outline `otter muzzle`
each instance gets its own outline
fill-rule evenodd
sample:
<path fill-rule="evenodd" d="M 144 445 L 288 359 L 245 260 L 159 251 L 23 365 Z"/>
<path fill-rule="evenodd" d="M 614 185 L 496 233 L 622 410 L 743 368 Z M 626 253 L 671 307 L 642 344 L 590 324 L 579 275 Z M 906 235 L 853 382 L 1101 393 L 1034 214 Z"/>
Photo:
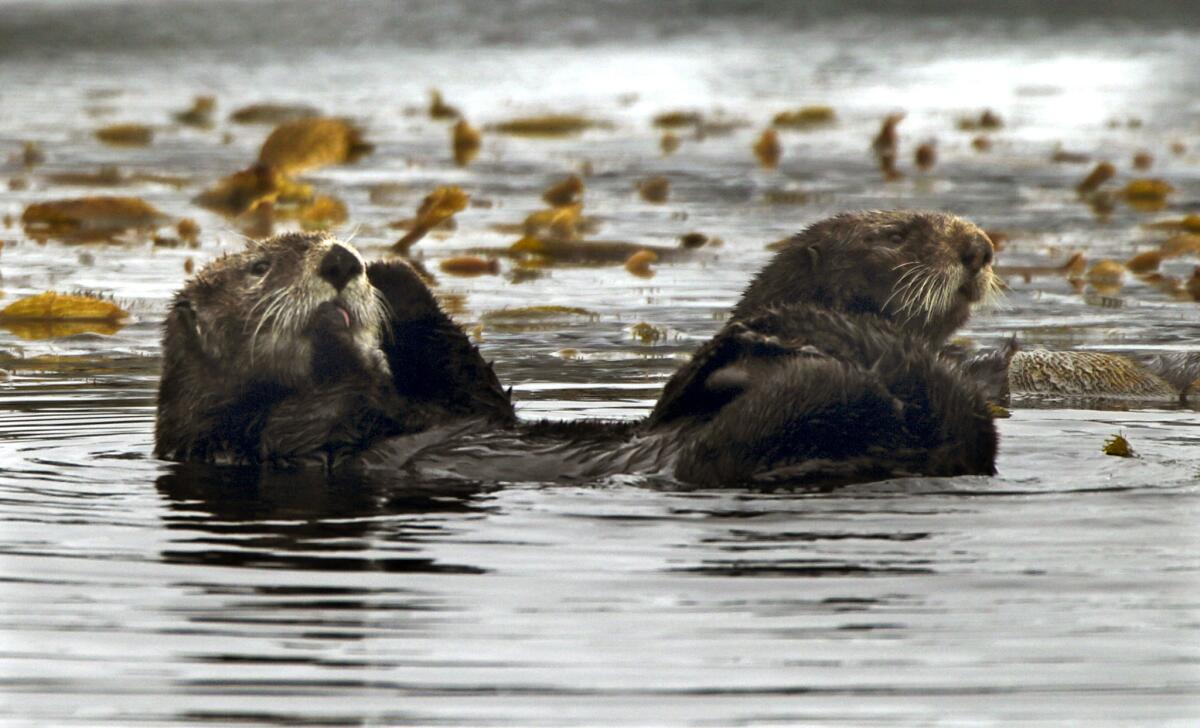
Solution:
<path fill-rule="evenodd" d="M 321 278 L 327 281 L 339 292 L 345 287 L 350 280 L 363 273 L 364 269 L 362 264 L 358 257 L 344 246 L 335 244 L 331 248 L 322 259 L 318 272 Z"/>

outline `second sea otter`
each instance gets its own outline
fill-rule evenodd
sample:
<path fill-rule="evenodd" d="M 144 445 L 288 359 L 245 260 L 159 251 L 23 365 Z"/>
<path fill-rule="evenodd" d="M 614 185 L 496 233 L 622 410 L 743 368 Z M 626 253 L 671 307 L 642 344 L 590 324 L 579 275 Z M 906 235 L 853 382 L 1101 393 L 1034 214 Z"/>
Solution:
<path fill-rule="evenodd" d="M 750 283 L 725 326 L 668 383 L 646 425 L 653 430 L 674 427 L 689 432 L 687 453 L 675 471 L 683 480 L 790 480 L 853 481 L 908 475 L 993 474 L 997 439 L 989 408 L 975 383 L 958 365 L 939 356 L 947 337 L 968 318 L 971 306 L 994 293 L 998 285 L 991 271 L 992 243 L 980 229 L 959 217 L 933 212 L 873 211 L 838 215 L 815 224 L 790 239 Z"/>

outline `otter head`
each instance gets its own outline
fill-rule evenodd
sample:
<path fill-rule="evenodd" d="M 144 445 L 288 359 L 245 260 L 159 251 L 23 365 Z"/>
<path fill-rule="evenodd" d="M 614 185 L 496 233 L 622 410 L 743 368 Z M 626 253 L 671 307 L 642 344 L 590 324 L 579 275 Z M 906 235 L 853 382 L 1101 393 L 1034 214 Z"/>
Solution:
<path fill-rule="evenodd" d="M 368 280 L 363 259 L 353 248 L 325 234 L 289 233 L 249 244 L 245 250 L 219 258 L 205 267 L 177 293 L 166 322 L 164 356 L 171 357 L 176 347 L 229 383 L 265 379 L 290 387 L 302 386 L 313 373 L 314 350 L 323 331 L 341 331 L 345 340 L 367 358 L 380 348 L 381 301 Z"/>
<path fill-rule="evenodd" d="M 245 250 L 223 256 L 208 264 L 177 293 L 164 325 L 162 377 L 160 383 L 156 435 L 158 452 L 163 456 L 191 457 L 191 452 L 221 449 L 210 442 L 214 437 L 239 436 L 229 432 L 285 394 L 317 387 L 330 378 L 361 370 L 387 374 L 387 361 L 381 349 L 381 330 L 387 305 L 368 279 L 363 259 L 353 248 L 322 233 L 288 233 L 249 244 Z"/>
<path fill-rule="evenodd" d="M 792 238 L 751 283 L 734 310 L 734 318 L 744 318 L 763 308 L 797 302 L 812 303 L 844 311 L 876 313 L 936 346 L 942 345 L 952 332 L 968 320 L 971 306 L 998 292 L 998 281 L 992 271 L 993 246 L 986 234 L 972 223 L 950 214 L 918 211 L 870 211 L 837 215 L 817 223 Z"/>

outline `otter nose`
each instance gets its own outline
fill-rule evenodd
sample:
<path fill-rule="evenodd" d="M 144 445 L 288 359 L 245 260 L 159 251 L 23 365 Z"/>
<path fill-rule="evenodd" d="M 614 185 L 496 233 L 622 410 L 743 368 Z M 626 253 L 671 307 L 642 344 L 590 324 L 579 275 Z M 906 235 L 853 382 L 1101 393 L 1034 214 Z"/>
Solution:
<path fill-rule="evenodd" d="M 356 255 L 342 245 L 334 244 L 321 261 L 319 269 L 319 275 L 339 291 L 352 279 L 362 273 L 364 269 L 361 262 Z"/>
<path fill-rule="evenodd" d="M 993 258 L 993 247 L 990 240 L 982 236 L 977 236 L 970 239 L 966 244 L 962 252 L 962 262 L 969 271 L 975 273 L 991 263 Z"/>

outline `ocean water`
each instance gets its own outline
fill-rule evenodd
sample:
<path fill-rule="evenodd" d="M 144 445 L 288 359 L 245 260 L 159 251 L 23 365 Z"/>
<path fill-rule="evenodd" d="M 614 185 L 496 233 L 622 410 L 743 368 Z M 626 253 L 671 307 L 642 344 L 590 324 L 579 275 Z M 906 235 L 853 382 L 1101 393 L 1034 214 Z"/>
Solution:
<path fill-rule="evenodd" d="M 737 489 L 680 492 L 628 476 L 588 485 L 490 482 L 463 488 L 347 482 L 168 464 L 151 456 L 160 320 L 185 271 L 243 244 L 232 223 L 189 202 L 203 187 L 251 162 L 270 127 L 228 123 L 231 110 L 258 101 L 304 103 L 360 123 L 376 151 L 354 164 L 321 168 L 304 180 L 347 203 L 350 221 L 335 230 L 374 259 L 399 235 L 387 223 L 410 215 L 435 185 L 458 184 L 478 203 L 459 214 L 453 234 L 425 238 L 413 251 L 432 270 L 446 256 L 514 241 L 493 225 L 521 222 L 549 184 L 587 166 L 585 203 L 602 239 L 666 246 L 696 230 L 724 241 L 636 278 L 619 266 L 552 266 L 537 280 L 439 275 L 437 290 L 468 329 L 484 321 L 481 345 L 527 417 L 628 419 L 647 414 L 668 375 L 717 329 L 745 282 L 771 255 L 763 246 L 839 210 L 918 206 L 957 212 L 1009 237 L 1001 266 L 1061 264 L 1072 251 L 1121 261 L 1166 239 L 1147 223 L 1200 210 L 1200 29 L 1180 3 L 1142 3 L 1014 5 L 1002 10 L 931 1 L 900 4 L 748 2 L 141 2 L 65 1 L 0 3 L 0 209 L 16 219 L 30 202 L 89 194 L 134 194 L 203 228 L 198 249 L 154 247 L 148 240 L 82 245 L 30 240 L 16 222 L 0 229 L 0 305 L 47 289 L 100 291 L 135 314 L 121 330 L 36 340 L 0 327 L 0 722 L 15 725 L 1194 725 L 1200 722 L 1200 418 L 1193 406 L 1130 403 L 1088 410 L 1073 402 L 1017 402 L 1005 420 L 996 478 L 903 479 L 831 490 L 764 493 Z M 1032 346 L 1148 352 L 1200 349 L 1200 304 L 1129 274 L 1117 290 L 1012 275 L 1003 301 L 974 315 L 962 336 L 985 347 L 1015 335 Z M 563 111 L 607 122 L 565 139 L 526 139 L 485 132 L 483 151 L 469 168 L 452 164 L 448 124 L 424 113 L 433 87 L 478 127 L 523 115 Z M 1149 213 L 1121 205 L 1102 217 L 1078 199 L 1073 186 L 1101 159 L 1118 167 L 1114 188 L 1135 177 L 1163 178 L 1175 188 L 1163 210 Z M 777 170 L 760 169 L 749 148 L 775 113 L 807 104 L 832 105 L 838 122 L 809 132 L 780 131 L 784 154 Z M 662 155 L 653 115 L 689 109 L 732 124 Z M 48 175 L 103 167 L 186 178 L 182 187 L 145 182 L 110 190 L 54 184 Z M 900 111 L 902 181 L 883 182 L 868 149 L 883 116 Z M 525 327 L 487 324 L 485 312 L 530 305 L 574 305 L 590 312 Z M 123 120 L 154 125 L 154 144 L 130 149 L 99 145 L 93 129 Z M 217 126 L 208 131 L 170 123 L 201 93 L 217 97 Z M 979 153 L 957 122 L 990 107 L 1005 121 Z M 634 183 L 654 174 L 671 179 L 667 204 L 641 201 Z M 939 164 L 923 175 L 910 163 L 915 145 L 936 138 Z M 24 141 L 39 141 L 47 161 L 27 171 L 18 161 Z M 1165 260 L 1160 271 L 1180 285 L 1200 260 Z M 1139 457 L 1105 457 L 1103 442 L 1121 433 Z M 1051 163 L 1058 148 L 1090 156 L 1086 164 Z M 664 335 L 644 344 L 629 329 L 644 321 Z M 1150 171 L 1130 168 L 1137 151 L 1154 155 Z"/>

